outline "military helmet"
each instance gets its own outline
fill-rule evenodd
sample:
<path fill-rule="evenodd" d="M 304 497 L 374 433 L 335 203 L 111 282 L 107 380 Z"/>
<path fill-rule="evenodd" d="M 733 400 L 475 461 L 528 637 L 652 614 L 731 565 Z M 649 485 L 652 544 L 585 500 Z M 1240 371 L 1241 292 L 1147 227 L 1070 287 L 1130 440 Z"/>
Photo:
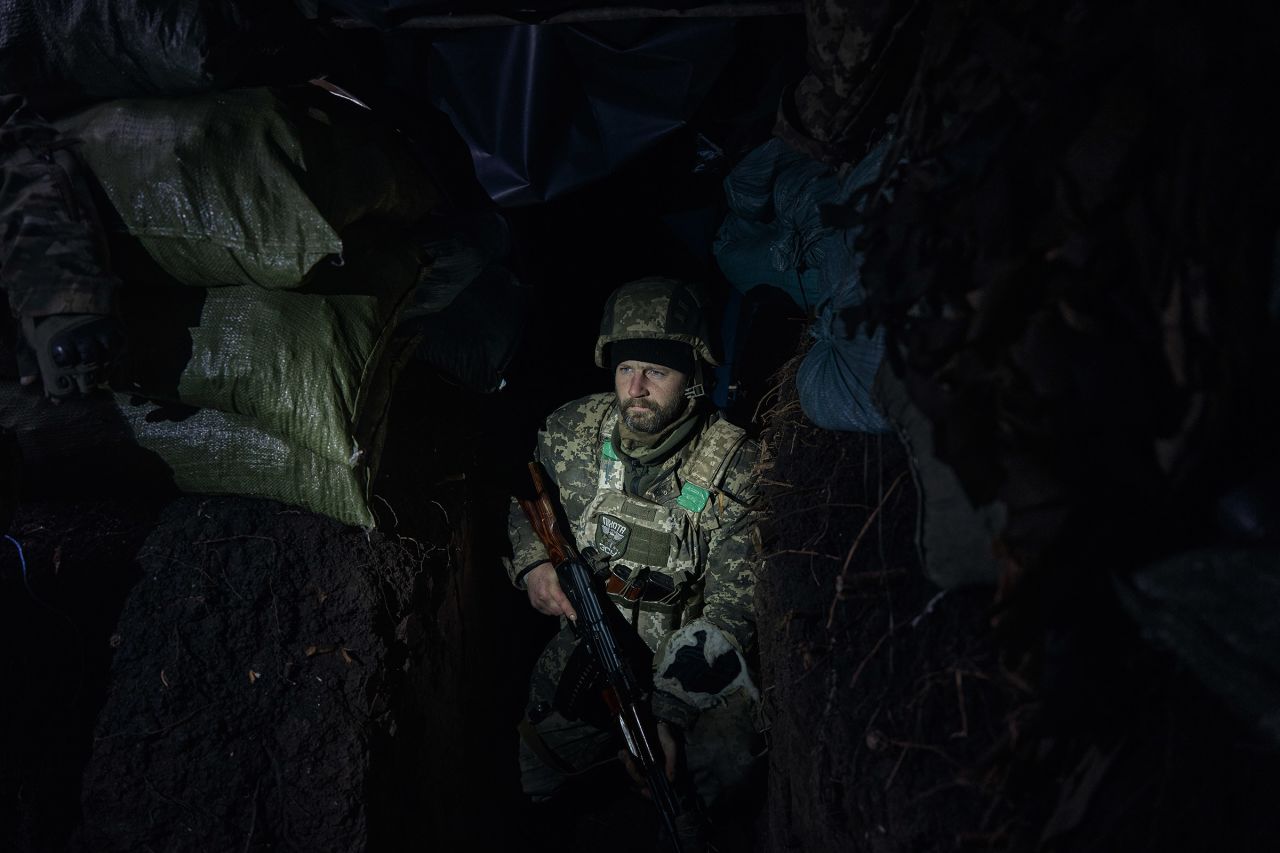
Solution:
<path fill-rule="evenodd" d="M 622 286 L 611 294 L 605 305 L 595 351 L 595 364 L 606 368 L 605 347 L 616 341 L 638 339 L 678 341 L 690 345 L 697 358 L 714 366 L 720 364 L 712 353 L 708 340 L 708 329 L 701 292 L 694 286 L 674 279 L 654 277 L 636 280 Z"/>

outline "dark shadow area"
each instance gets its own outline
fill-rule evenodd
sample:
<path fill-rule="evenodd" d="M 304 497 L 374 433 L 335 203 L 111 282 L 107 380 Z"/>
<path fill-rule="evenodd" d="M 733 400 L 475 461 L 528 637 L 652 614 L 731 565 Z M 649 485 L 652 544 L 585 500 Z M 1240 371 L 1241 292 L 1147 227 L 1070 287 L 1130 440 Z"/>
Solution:
<path fill-rule="evenodd" d="M 16 650 L 0 667 L 6 689 L 0 712 L 0 808 L 0 848 L 17 851 L 48 851 L 66 849 L 72 832 L 80 824 L 81 775 L 93 749 L 93 729 L 106 699 L 113 655 L 120 642 L 115 628 L 125 599 L 143 572 L 135 555 L 153 527 L 162 505 L 156 501 L 112 499 L 109 503 L 80 499 L 70 502 L 60 499 L 25 499 L 7 535 L 0 543 L 0 634 L 5 648 Z"/>

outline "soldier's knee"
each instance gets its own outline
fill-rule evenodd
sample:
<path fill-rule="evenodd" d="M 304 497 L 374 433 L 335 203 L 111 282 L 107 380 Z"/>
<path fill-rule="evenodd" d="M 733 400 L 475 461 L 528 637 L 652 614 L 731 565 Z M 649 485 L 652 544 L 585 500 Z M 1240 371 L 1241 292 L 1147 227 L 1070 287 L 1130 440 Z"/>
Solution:
<path fill-rule="evenodd" d="M 536 802 L 551 797 L 570 779 L 616 757 L 617 747 L 611 734 L 581 721 L 570 721 L 557 712 L 552 711 L 535 724 L 527 719 L 519 725 L 520 737 L 519 754 L 522 790 Z"/>
<path fill-rule="evenodd" d="M 523 793 L 536 803 L 548 801 L 562 788 L 568 777 L 564 774 L 548 766 L 533 750 L 522 737 L 519 750 L 520 782 Z"/>
<path fill-rule="evenodd" d="M 713 805 L 719 800 L 735 795 L 746 787 L 754 777 L 765 753 L 765 739 L 758 726 L 758 701 L 744 689 L 728 695 L 724 703 L 701 714 L 695 727 L 687 735 L 686 744 L 688 765 L 699 794 L 707 805 Z"/>

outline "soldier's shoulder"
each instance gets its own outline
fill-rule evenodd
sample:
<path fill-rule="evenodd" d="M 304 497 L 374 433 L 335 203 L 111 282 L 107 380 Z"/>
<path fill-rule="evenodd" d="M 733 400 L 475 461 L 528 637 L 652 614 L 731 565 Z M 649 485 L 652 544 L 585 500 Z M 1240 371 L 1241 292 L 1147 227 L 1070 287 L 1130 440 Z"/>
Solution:
<path fill-rule="evenodd" d="M 613 400 L 613 394 L 595 394 L 572 401 L 562 406 L 550 415 L 539 438 L 539 457 L 561 489 L 561 497 L 572 518 L 574 510 L 569 510 L 573 495 L 583 496 L 593 488 L 600 452 L 602 426 Z"/>
<path fill-rule="evenodd" d="M 760 476 L 759 465 L 761 454 L 760 444 L 755 439 L 745 438 L 735 450 L 729 460 L 724 481 L 724 489 L 742 501 L 754 501 L 757 494 Z"/>
<path fill-rule="evenodd" d="M 761 456 L 761 446 L 757 440 L 748 436 L 744 429 L 724 419 L 718 413 L 709 423 L 705 434 L 713 436 L 721 451 L 727 454 L 721 488 L 728 493 L 745 501 L 754 498 L 758 477 L 758 467 Z"/>
<path fill-rule="evenodd" d="M 590 395 L 565 403 L 549 415 L 546 422 L 546 432 L 558 434 L 571 433 L 598 428 L 614 402 L 614 394 L 607 392 Z"/>
<path fill-rule="evenodd" d="M 702 433 L 704 440 L 714 441 L 720 449 L 730 454 L 730 467 L 752 467 L 760 457 L 760 443 L 749 436 L 744 428 L 725 419 L 718 411 L 709 420 Z"/>

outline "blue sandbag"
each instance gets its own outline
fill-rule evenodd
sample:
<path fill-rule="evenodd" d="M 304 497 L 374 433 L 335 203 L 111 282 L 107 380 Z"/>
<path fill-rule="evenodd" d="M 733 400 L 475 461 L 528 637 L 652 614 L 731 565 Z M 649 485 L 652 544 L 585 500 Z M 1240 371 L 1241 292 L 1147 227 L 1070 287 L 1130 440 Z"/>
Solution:
<path fill-rule="evenodd" d="M 774 218 L 773 188 L 779 172 L 810 158 L 791 148 L 781 140 L 776 138 L 768 141 L 749 152 L 735 167 L 723 184 L 728 208 L 739 217 L 756 222 L 770 221 Z"/>
<path fill-rule="evenodd" d="M 806 155 L 798 153 L 776 138 L 750 152 L 724 181 L 724 188 L 730 211 L 717 236 L 713 252 L 722 271 L 735 288 L 744 293 L 762 284 L 777 287 L 788 293 L 796 304 L 808 310 L 827 299 L 831 292 L 821 274 L 825 241 L 837 230 L 822 223 L 822 206 L 843 203 L 878 177 L 890 142 L 883 141 L 845 176 Z"/>
<path fill-rule="evenodd" d="M 882 326 L 869 335 L 865 323 L 852 330 L 848 329 L 844 317 L 845 310 L 861 304 L 865 297 L 859 275 L 862 257 L 851 249 L 858 228 L 831 234 L 823 243 L 825 262 L 823 269 L 824 286 L 830 289 L 832 296 L 824 305 L 811 331 L 816 340 L 802 362 L 796 380 L 801 406 L 806 416 L 819 427 L 832 430 L 877 433 L 890 431 L 890 425 L 873 400 L 872 390 L 885 350 L 885 332 Z"/>
<path fill-rule="evenodd" d="M 799 270 L 789 266 L 775 267 L 774 241 L 778 230 L 774 225 L 743 219 L 736 219 L 723 226 L 717 239 L 715 252 L 717 262 L 725 276 L 739 292 L 745 293 L 760 285 L 772 286 L 784 291 L 799 305 L 805 307 L 818 304 L 821 290 L 818 269 Z"/>
<path fill-rule="evenodd" d="M 749 153 L 725 180 L 724 189 L 730 210 L 715 240 L 714 255 L 726 278 L 742 293 L 761 285 L 777 287 L 806 309 L 821 301 L 825 295 L 820 289 L 817 271 L 808 250 L 830 229 L 822 229 L 814 197 L 831 195 L 826 186 L 835 184 L 833 171 L 775 138 Z"/>
<path fill-rule="evenodd" d="M 850 330 L 845 320 L 846 312 L 862 303 L 866 297 L 860 278 L 862 255 L 853 249 L 861 229 L 856 227 L 828 233 L 812 251 L 813 256 L 821 259 L 820 288 L 830 296 L 822 306 L 811 332 L 816 340 L 800 366 L 797 376 L 797 384 L 802 410 L 815 424 L 826 429 L 875 433 L 890 431 L 890 425 L 873 400 L 872 389 L 885 351 L 885 331 L 883 326 L 870 333 L 865 323 Z M 879 175 L 889 144 L 883 142 L 842 181 L 840 198 L 847 199 Z"/>

